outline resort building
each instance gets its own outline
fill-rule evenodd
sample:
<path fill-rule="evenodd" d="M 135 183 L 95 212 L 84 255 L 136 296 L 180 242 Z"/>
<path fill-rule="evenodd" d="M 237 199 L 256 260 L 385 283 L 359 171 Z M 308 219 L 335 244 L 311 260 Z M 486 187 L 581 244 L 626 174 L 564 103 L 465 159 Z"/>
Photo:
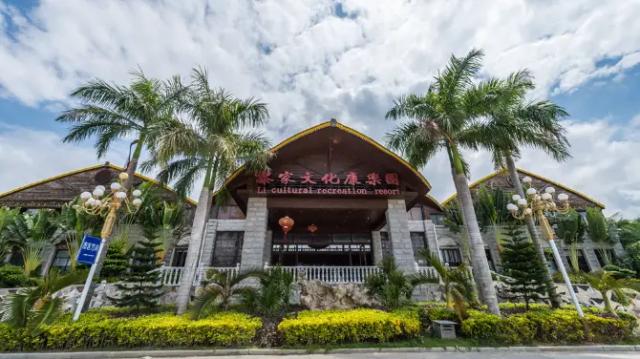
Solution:
<path fill-rule="evenodd" d="M 455 201 L 455 194 L 441 203 L 429 195 L 432 186 L 421 173 L 399 156 L 360 132 L 332 120 L 315 126 L 290 137 L 273 148 L 274 156 L 269 165 L 271 170 L 255 173 L 239 168 L 226 181 L 224 194 L 213 205 L 197 260 L 199 277 L 209 268 L 236 270 L 262 268 L 279 265 L 301 277 L 329 282 L 362 282 L 385 257 L 393 257 L 398 267 L 407 272 L 431 271 L 416 253 L 425 247 L 452 267 L 462 262 L 460 246 L 461 233 L 454 233 L 444 224 L 445 206 Z M 78 194 L 99 184 L 108 183 L 121 168 L 107 164 L 66 174 L 14 190 L 0 195 L 0 206 L 28 208 L 59 208 Z M 586 271 L 598 270 L 605 263 L 598 249 L 609 251 L 613 258 L 621 258 L 624 254 L 621 244 L 596 244 L 586 237 L 579 247 L 580 266 Z M 167 286 L 178 286 L 186 259 L 190 239 L 187 233 L 181 237 L 165 261 L 163 281 Z M 552 186 L 569 194 L 571 205 L 579 211 L 592 207 L 604 208 L 603 204 L 566 186 L 524 170 L 519 170 L 522 175 L 532 177 L 535 188 Z M 502 169 L 470 185 L 473 191 L 483 185 L 513 191 L 508 174 Z M 500 271 L 499 247 L 494 233 L 489 229 L 483 233 L 488 259 L 493 270 Z M 63 248 L 51 257 L 52 262 L 59 261 Z M 167 196 L 175 198 L 175 193 L 164 187 Z M 138 181 L 151 179 L 138 175 Z M 186 202 L 187 207 L 193 208 L 194 202 Z"/>

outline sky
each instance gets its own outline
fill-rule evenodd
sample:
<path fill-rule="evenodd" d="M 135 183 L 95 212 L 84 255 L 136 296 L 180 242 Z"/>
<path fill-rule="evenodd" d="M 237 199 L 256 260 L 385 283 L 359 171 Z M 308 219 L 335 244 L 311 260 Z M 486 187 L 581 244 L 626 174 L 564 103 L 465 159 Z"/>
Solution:
<path fill-rule="evenodd" d="M 74 105 L 68 94 L 77 86 L 96 78 L 127 85 L 134 70 L 141 69 L 150 77 L 165 78 L 175 74 L 188 78 L 192 67 L 201 66 L 207 68 L 211 82 L 241 97 L 256 97 L 269 104 L 270 118 L 263 130 L 274 143 L 315 124 L 334 118 L 381 141 L 395 123 L 383 118 L 395 98 L 403 94 L 424 92 L 436 73 L 452 54 L 462 56 L 473 48 L 483 49 L 486 55 L 480 77 L 503 76 L 525 67 L 534 74 L 537 86 L 530 99 L 550 99 L 565 107 L 570 115 L 564 122 L 571 145 L 572 158 L 558 164 L 539 151 L 525 149 L 518 166 L 555 180 L 587 194 L 607 205 L 606 214 L 631 218 L 640 216 L 640 21 L 640 0 L 531 1 L 513 0 L 436 1 L 304 0 L 164 1 L 0 0 L 0 192 L 49 176 L 107 160 L 120 165 L 126 161 L 127 147 L 124 142 L 110 151 L 105 158 L 97 159 L 91 141 L 75 144 L 62 144 L 67 127 L 54 121 L 61 111 Z M 440 153 L 422 171 L 433 186 L 432 194 L 441 201 L 454 191 L 447 158 Z M 471 180 L 480 178 L 494 170 L 487 152 L 467 153 L 471 168 Z"/>

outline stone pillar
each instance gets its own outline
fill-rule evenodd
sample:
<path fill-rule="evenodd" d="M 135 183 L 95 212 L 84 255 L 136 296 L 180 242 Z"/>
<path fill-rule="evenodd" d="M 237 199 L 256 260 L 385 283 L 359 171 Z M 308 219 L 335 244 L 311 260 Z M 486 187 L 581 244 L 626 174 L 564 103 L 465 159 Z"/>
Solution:
<path fill-rule="evenodd" d="M 216 219 L 209 219 L 205 228 L 202 250 L 201 256 L 199 262 L 198 267 L 206 267 L 211 266 L 215 244 L 218 220 Z"/>
<path fill-rule="evenodd" d="M 434 224 L 431 220 L 424 220 L 425 235 L 427 240 L 427 244 L 430 252 L 435 256 L 441 260 L 442 260 L 437 237 L 437 231 Z"/>
<path fill-rule="evenodd" d="M 262 268 L 264 264 L 264 256 L 267 233 L 267 217 L 268 213 L 267 206 L 267 198 L 252 197 L 248 199 L 246 218 L 245 223 L 246 223 L 242 250 L 240 270 L 245 270 Z"/>
<path fill-rule="evenodd" d="M 266 264 L 270 265 L 271 264 L 272 244 L 273 234 L 271 230 L 266 231 L 266 237 L 264 249 L 263 260 L 262 264 L 263 266 Z"/>
<path fill-rule="evenodd" d="M 404 199 L 388 199 L 388 207 L 386 214 L 388 233 L 391 244 L 392 254 L 399 269 L 407 273 L 411 273 L 415 272 L 415 260 L 410 235 L 407 210 Z"/>
<path fill-rule="evenodd" d="M 380 231 L 372 231 L 371 233 L 372 241 L 371 243 L 373 262 L 374 265 L 378 265 L 383 261 L 382 245 Z"/>

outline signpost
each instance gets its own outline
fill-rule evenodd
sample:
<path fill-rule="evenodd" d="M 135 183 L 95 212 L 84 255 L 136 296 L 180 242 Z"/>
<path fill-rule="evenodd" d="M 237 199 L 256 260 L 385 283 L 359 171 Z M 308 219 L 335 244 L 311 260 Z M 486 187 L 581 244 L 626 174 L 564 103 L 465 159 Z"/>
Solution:
<path fill-rule="evenodd" d="M 77 258 L 77 262 L 83 264 L 92 265 L 88 275 L 80 298 L 78 301 L 74 312 L 73 321 L 78 320 L 83 308 L 85 302 L 96 271 L 96 261 L 103 249 L 105 244 L 105 240 L 94 236 L 85 235 L 79 250 Z"/>

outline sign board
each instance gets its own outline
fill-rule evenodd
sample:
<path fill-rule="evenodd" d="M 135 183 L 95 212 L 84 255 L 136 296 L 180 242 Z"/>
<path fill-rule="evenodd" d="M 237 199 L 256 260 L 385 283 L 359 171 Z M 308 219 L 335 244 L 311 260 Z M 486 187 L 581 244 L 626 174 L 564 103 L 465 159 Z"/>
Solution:
<path fill-rule="evenodd" d="M 77 256 L 77 262 L 82 264 L 93 265 L 95 262 L 97 257 L 101 242 L 101 238 L 88 235 L 85 234 Z"/>
<path fill-rule="evenodd" d="M 400 194 L 400 181 L 397 173 L 380 173 L 376 172 L 366 173 L 366 176 L 360 176 L 356 171 L 348 171 L 344 174 L 326 173 L 322 175 L 312 173 L 307 171 L 298 175 L 286 170 L 277 174 L 273 174 L 269 171 L 263 171 L 256 174 L 257 193 L 268 194 L 301 194 L 330 195 L 370 195 L 387 196 Z"/>

